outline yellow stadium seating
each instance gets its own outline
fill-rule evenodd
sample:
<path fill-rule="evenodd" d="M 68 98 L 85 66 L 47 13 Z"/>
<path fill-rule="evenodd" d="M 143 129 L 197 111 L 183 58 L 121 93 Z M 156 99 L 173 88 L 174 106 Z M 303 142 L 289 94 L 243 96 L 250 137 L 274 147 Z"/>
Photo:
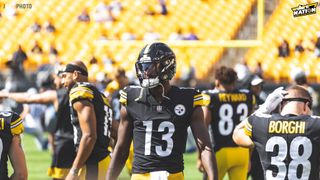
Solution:
<path fill-rule="evenodd" d="M 253 68 L 257 65 L 258 62 L 262 62 L 262 66 L 265 72 L 267 78 L 277 81 L 290 81 L 290 73 L 297 68 L 302 68 L 309 75 L 309 79 L 315 79 L 319 82 L 320 78 L 319 68 L 319 58 L 316 58 L 313 52 L 306 51 L 302 54 L 294 53 L 294 47 L 299 40 L 308 41 L 312 39 L 315 40 L 317 32 L 320 30 L 320 17 L 318 14 L 294 18 L 291 8 L 298 6 L 300 4 L 307 4 L 311 2 L 305 0 L 289 1 L 286 0 L 282 1 L 277 1 L 280 2 L 265 25 L 263 39 L 263 46 L 256 48 L 251 48 L 246 55 L 246 59 L 249 66 Z M 291 51 L 289 57 L 283 58 L 278 57 L 278 48 L 281 38 L 286 39 L 289 43 Z"/>
<path fill-rule="evenodd" d="M 0 18 L 0 36 L 4 38 L 0 42 L 0 54 L 1 66 L 17 48 L 19 43 L 28 52 L 32 48 L 34 40 L 38 40 L 43 47 L 44 51 L 44 55 L 36 55 L 28 53 L 29 57 L 27 64 L 27 68 L 35 69 L 39 64 L 48 62 L 48 53 L 50 44 L 55 44 L 59 51 L 59 61 L 66 63 L 75 59 L 81 59 L 87 63 L 93 55 L 101 62 L 102 57 L 108 54 L 114 58 L 115 65 L 120 66 L 129 71 L 134 69 L 133 65 L 141 47 L 131 46 L 126 45 L 115 47 L 108 45 L 108 43 L 98 43 L 100 37 L 103 31 L 111 38 L 119 38 L 123 32 L 133 32 L 138 39 L 142 39 L 144 34 L 151 28 L 160 34 L 162 40 L 167 40 L 171 33 L 181 28 L 184 33 L 188 33 L 192 27 L 201 40 L 229 40 L 235 37 L 235 36 L 255 2 L 255 0 L 248 0 L 238 1 L 234 0 L 222 1 L 209 0 L 205 1 L 195 0 L 175 0 L 167 1 L 167 6 L 169 13 L 167 16 L 160 15 L 150 16 L 144 14 L 145 7 L 150 5 L 155 11 L 159 10 L 158 0 L 121 0 L 123 11 L 116 17 L 117 21 L 101 23 L 95 22 L 92 17 L 96 9 L 97 5 L 104 1 L 94 0 L 52 0 L 48 1 L 30 0 L 27 2 L 32 4 L 32 9 L 19 9 L 19 16 L 11 18 L 4 16 Z M 192 66 L 196 66 L 196 76 L 199 78 L 206 78 L 211 68 L 219 59 L 223 53 L 223 48 L 210 48 L 182 47 L 173 47 L 177 54 L 178 64 L 177 73 L 179 77 L 186 68 Z M 86 7 L 91 17 L 91 23 L 77 22 L 77 18 Z M 50 34 L 44 31 L 44 26 L 50 19 L 56 28 L 57 32 Z M 34 34 L 30 28 L 35 21 L 42 23 L 42 29 L 40 33 Z M 259 56 L 252 52 L 250 54 L 251 59 L 257 60 Z M 104 66 L 100 66 L 102 72 Z"/>

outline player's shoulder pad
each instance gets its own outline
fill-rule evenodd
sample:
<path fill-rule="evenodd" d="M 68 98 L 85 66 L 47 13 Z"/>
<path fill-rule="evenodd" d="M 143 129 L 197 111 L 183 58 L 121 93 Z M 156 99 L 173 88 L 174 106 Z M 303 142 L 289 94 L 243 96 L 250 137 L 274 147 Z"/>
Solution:
<path fill-rule="evenodd" d="M 126 89 L 122 89 L 119 91 L 120 97 L 119 102 L 123 105 L 125 105 L 126 107 L 127 103 L 127 93 Z"/>
<path fill-rule="evenodd" d="M 255 114 L 251 114 L 253 115 L 248 116 L 245 121 L 246 121 L 244 131 L 246 135 L 252 138 L 252 132 L 254 121 L 262 121 L 266 118 Z M 270 117 L 272 116 L 270 115 L 269 115 Z M 264 116 L 263 114 L 262 116 Z"/>
<path fill-rule="evenodd" d="M 120 100 L 119 100 L 122 105 L 127 106 L 128 97 L 128 93 L 132 92 L 133 91 L 141 90 L 141 87 L 140 86 L 130 85 L 131 86 L 127 86 L 119 91 L 120 95 Z"/>
<path fill-rule="evenodd" d="M 272 116 L 273 115 L 269 114 L 257 112 L 257 113 L 252 114 L 252 117 L 265 118 L 271 118 Z"/>
<path fill-rule="evenodd" d="M 80 82 L 82 83 L 77 83 L 70 91 L 70 102 L 74 103 L 75 101 L 80 100 L 86 99 L 91 101 L 94 97 L 94 93 L 92 88 L 90 87 L 93 86 L 89 83 L 85 82 Z"/>
<path fill-rule="evenodd" d="M 200 106 L 208 106 L 210 103 L 210 95 L 207 94 L 194 89 L 193 103 L 193 107 Z"/>
<path fill-rule="evenodd" d="M 10 127 L 12 135 L 18 135 L 22 133 L 23 133 L 24 129 L 23 122 L 23 120 L 17 113 L 13 112 L 6 112 L 7 114 L 7 116 L 11 116 Z"/>

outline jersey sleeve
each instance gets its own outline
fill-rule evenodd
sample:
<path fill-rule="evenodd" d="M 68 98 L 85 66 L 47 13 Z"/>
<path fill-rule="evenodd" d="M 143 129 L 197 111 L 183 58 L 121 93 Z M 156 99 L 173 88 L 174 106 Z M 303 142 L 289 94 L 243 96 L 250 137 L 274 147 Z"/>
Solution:
<path fill-rule="evenodd" d="M 208 91 L 202 91 L 202 92 L 204 99 L 204 106 L 210 106 L 212 100 L 210 95 Z"/>
<path fill-rule="evenodd" d="M 253 116 L 249 116 L 246 120 L 245 126 L 244 129 L 245 134 L 251 138 L 252 138 L 252 124 Z"/>
<path fill-rule="evenodd" d="M 19 135 L 24 132 L 23 120 L 18 114 L 14 113 L 12 113 L 11 121 L 10 126 L 11 131 L 12 135 Z"/>
<path fill-rule="evenodd" d="M 124 106 L 127 106 L 127 93 L 126 88 L 121 90 L 120 90 L 119 94 L 120 92 L 120 98 L 119 102 Z"/>
<path fill-rule="evenodd" d="M 197 90 L 193 98 L 193 107 L 202 106 L 208 106 L 210 103 L 210 96 L 208 94 L 202 93 L 198 91 Z"/>
<path fill-rule="evenodd" d="M 79 85 L 79 86 L 72 88 L 70 92 L 70 101 L 72 104 L 80 100 L 87 100 L 92 101 L 92 100 L 94 97 L 94 93 L 92 89 L 91 89 L 87 86 L 83 85 Z"/>

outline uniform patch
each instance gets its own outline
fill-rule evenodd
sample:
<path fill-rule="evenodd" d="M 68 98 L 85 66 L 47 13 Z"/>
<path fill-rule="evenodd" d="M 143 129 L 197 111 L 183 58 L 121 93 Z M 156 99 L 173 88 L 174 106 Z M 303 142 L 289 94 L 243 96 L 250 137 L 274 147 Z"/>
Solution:
<path fill-rule="evenodd" d="M 174 110 L 176 115 L 181 116 L 185 114 L 186 110 L 185 106 L 181 104 L 179 104 L 175 106 Z"/>

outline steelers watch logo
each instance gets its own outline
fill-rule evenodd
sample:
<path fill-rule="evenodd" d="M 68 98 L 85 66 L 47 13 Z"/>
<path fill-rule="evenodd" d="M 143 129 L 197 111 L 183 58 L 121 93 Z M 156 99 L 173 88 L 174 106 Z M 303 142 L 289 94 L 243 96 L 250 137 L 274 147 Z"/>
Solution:
<path fill-rule="evenodd" d="M 183 104 L 179 104 L 175 106 L 174 110 L 176 115 L 181 116 L 185 114 L 186 110 L 185 106 L 181 105 Z"/>

